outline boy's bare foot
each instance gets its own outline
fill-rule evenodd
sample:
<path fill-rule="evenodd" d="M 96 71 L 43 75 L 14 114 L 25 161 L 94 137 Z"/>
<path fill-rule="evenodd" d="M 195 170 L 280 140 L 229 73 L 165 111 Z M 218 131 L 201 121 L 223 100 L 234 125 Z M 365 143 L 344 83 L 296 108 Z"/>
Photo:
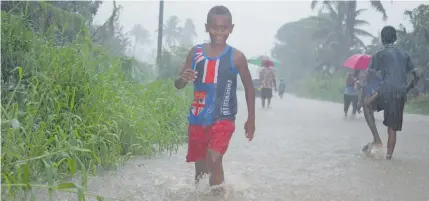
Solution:
<path fill-rule="evenodd" d="M 382 147 L 382 143 L 379 143 L 371 142 L 367 144 L 362 148 L 362 152 L 368 154 L 372 153 L 373 148 L 374 150 L 377 149 L 381 149 Z"/>
<path fill-rule="evenodd" d="M 217 196 L 224 196 L 226 193 L 225 187 L 222 185 L 214 187 L 211 188 L 211 194 Z"/>
<path fill-rule="evenodd" d="M 362 152 L 367 154 L 370 153 L 371 149 L 372 149 L 373 143 L 369 143 L 367 144 L 362 148 Z"/>

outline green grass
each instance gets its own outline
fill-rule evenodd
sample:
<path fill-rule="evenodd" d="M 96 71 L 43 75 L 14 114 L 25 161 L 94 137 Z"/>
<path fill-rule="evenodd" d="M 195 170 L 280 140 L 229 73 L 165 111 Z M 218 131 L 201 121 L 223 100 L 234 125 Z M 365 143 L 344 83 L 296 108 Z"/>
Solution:
<path fill-rule="evenodd" d="M 408 101 L 406 107 L 405 106 L 405 111 L 408 113 L 418 114 L 429 115 L 429 94 L 425 94 L 427 95 L 421 95 Z"/>
<path fill-rule="evenodd" d="M 2 13 L 2 75 L 9 75 L 2 78 L 1 120 L 2 147 L 1 164 L 2 196 L 11 200 L 22 200 L 25 193 L 32 201 L 36 197 L 29 190 L 36 188 L 47 188 L 51 194 L 53 190 L 59 190 L 77 192 L 81 201 L 85 196 L 98 196 L 86 194 L 87 179 L 89 174 L 95 174 L 96 166 L 115 167 L 133 155 L 143 155 L 150 156 L 158 152 L 171 152 L 176 150 L 178 145 L 186 140 L 186 114 L 189 102 L 189 90 L 178 91 L 174 88 L 172 80 L 160 80 L 152 83 L 140 84 L 134 81 L 124 72 L 120 58 L 111 57 L 90 41 L 89 37 L 80 37 L 73 42 L 64 46 L 56 46 L 54 40 L 33 32 L 27 27 L 22 17 Z M 65 179 L 78 173 L 84 176 L 80 183 L 62 183 Z"/>
<path fill-rule="evenodd" d="M 343 102 L 343 90 L 344 92 L 343 86 L 344 80 L 340 77 L 325 77 L 318 74 L 311 74 L 306 77 L 299 82 L 295 86 L 296 90 L 290 92 L 293 93 L 301 97 L 320 100 L 336 102 Z"/>

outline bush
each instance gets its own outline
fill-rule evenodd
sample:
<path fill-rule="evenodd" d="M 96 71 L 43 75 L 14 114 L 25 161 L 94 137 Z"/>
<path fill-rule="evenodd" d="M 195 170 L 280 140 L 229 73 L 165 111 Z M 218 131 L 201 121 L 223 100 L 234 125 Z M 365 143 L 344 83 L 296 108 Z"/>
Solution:
<path fill-rule="evenodd" d="M 429 113 L 429 94 L 423 94 L 425 95 L 420 95 L 407 102 L 407 104 L 405 108 L 406 110 L 407 111 L 411 113 L 424 114 L 428 115 Z"/>
<path fill-rule="evenodd" d="M 326 75 L 326 76 L 316 73 L 314 73 L 309 75 L 295 85 L 295 89 L 291 92 L 303 97 L 338 102 L 342 102 L 343 98 L 344 86 L 345 80 L 345 76 L 333 75 Z"/>
<path fill-rule="evenodd" d="M 66 46 L 56 46 L 53 40 L 47 40 L 25 26 L 24 19 L 18 16 L 2 13 L 2 75 L 10 73 L 7 77 L 2 77 L 2 89 L 1 132 L 2 136 L 1 173 L 3 196 L 7 196 L 13 201 L 22 191 L 37 187 L 42 187 L 76 191 L 82 201 L 88 173 L 95 172 L 97 166 L 110 167 L 120 164 L 121 160 L 135 154 L 151 155 L 156 152 L 175 151 L 178 144 L 186 140 L 186 113 L 189 101 L 189 90 L 177 92 L 171 80 L 161 80 L 152 83 L 140 84 L 130 79 L 123 70 L 123 62 L 118 58 L 112 57 L 103 52 L 101 47 L 97 47 L 86 37 L 81 37 Z M 82 184 L 63 183 L 58 185 L 59 180 L 78 172 L 83 175 Z M 41 184 L 47 182 L 46 186 Z"/>

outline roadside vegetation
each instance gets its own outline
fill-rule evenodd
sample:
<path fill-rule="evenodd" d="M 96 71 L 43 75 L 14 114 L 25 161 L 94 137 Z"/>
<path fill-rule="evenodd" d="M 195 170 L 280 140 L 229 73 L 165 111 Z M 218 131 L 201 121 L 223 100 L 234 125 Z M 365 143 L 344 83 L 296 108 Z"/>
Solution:
<path fill-rule="evenodd" d="M 343 92 L 347 69 L 343 67 L 344 61 L 353 54 L 372 54 L 382 47 L 380 38 L 366 31 L 366 27 L 371 23 L 361 19 L 361 14 L 367 11 L 363 9 L 358 9 L 359 1 L 320 1 L 314 0 L 310 6 L 315 10 L 319 10 L 319 14 L 288 23 L 279 28 L 276 36 L 277 42 L 271 54 L 283 64 L 277 70 L 280 77 L 286 81 L 288 91 L 297 95 L 304 97 L 337 102 L 342 102 Z M 424 72 L 417 87 L 411 92 L 406 108 L 406 112 L 425 114 L 429 114 L 429 69 L 429 21 L 429 5 L 421 4 L 415 9 L 403 12 L 414 28 L 410 31 L 405 29 L 402 25 L 397 26 L 398 38 L 396 45 L 406 50 L 411 56 L 415 65 L 420 72 Z M 371 1 L 372 7 L 380 13 L 380 17 L 386 20 L 388 16 L 381 1 Z M 372 43 L 366 46 L 361 39 L 370 38 Z"/>
<path fill-rule="evenodd" d="M 166 38 L 171 42 L 164 50 L 165 59 L 157 74 L 152 65 L 133 56 L 144 47 L 150 39 L 143 26 L 138 25 L 126 35 L 118 21 L 121 8 L 114 2 L 103 2 L 115 4 L 111 15 L 103 25 L 92 24 L 92 20 L 102 2 L 98 1 L 76 2 L 17 2 L 7 1 L 2 3 L 1 20 L 1 54 L 2 59 L 1 94 L 1 162 L 2 200 L 36 200 L 35 192 L 44 189 L 52 196 L 53 190 L 59 190 L 78 193 L 79 200 L 85 200 L 85 196 L 95 196 L 99 200 L 104 199 L 96 195 L 89 195 L 86 190 L 89 175 L 95 174 L 98 167 L 106 169 L 118 167 L 135 155 L 152 156 L 157 153 L 176 152 L 178 145 L 186 141 L 186 116 L 190 99 L 190 89 L 179 91 L 174 88 L 172 77 L 177 75 L 179 65 L 184 58 L 182 54 L 186 46 L 179 42 L 172 44 L 179 39 L 170 36 L 178 33 L 179 28 L 178 21 L 166 25 Z M 79 182 L 71 183 L 70 177 L 79 176 Z M 192 29 L 192 21 L 187 21 L 187 28 Z M 182 40 L 193 40 L 194 36 Z"/>

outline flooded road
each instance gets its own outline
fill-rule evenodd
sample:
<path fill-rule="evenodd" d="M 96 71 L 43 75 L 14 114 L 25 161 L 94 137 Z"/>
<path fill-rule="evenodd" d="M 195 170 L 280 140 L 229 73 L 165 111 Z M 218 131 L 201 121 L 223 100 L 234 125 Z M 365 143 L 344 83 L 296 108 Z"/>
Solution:
<path fill-rule="evenodd" d="M 243 127 L 247 114 L 244 98 L 239 98 L 240 109 L 237 121 L 237 128 L 228 151 L 224 158 L 227 192 L 225 200 L 236 201 L 316 201 L 321 200 L 358 201 L 425 201 L 429 200 L 429 116 L 405 115 L 403 131 L 399 133 L 396 149 L 392 161 L 367 157 L 361 153 L 361 147 L 373 139 L 361 114 L 354 120 L 344 119 L 341 104 L 302 99 L 287 95 L 281 100 L 277 97 L 273 100 L 272 109 L 260 109 L 260 99 L 257 99 L 257 111 L 256 132 L 254 140 L 249 143 L 244 136 Z M 205 193 L 197 193 L 193 183 L 194 165 L 185 163 L 185 146 L 176 154 L 149 160 L 139 159 L 131 161 L 117 172 L 104 172 L 99 176 L 91 178 L 89 191 L 104 196 L 109 200 L 146 201 L 173 201 L 216 200 Z M 381 112 L 376 116 L 379 132 L 385 145 L 388 133 L 381 122 Z M 53 200 L 77 200 L 65 195 L 61 195 Z"/>

